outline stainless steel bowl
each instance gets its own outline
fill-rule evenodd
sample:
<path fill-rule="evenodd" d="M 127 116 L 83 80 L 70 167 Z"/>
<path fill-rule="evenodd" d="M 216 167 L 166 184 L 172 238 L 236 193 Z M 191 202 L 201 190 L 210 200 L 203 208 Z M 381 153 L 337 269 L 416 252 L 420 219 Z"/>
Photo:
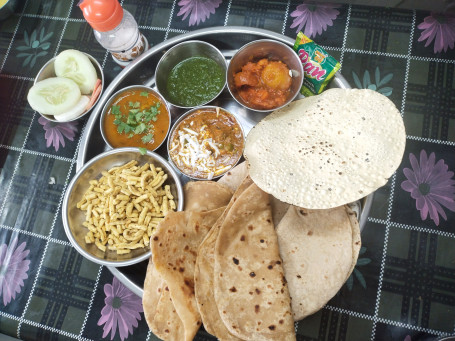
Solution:
<path fill-rule="evenodd" d="M 123 93 L 130 90 L 145 91 L 153 93 L 157 97 L 158 97 L 166 109 L 169 121 L 169 126 L 168 124 L 167 132 L 162 142 L 155 148 L 151 152 L 159 148 L 167 138 L 171 124 L 171 118 L 170 109 L 167 102 L 160 93 L 150 87 L 142 85 L 132 85 L 119 90 L 110 97 L 105 104 L 101 113 L 100 122 L 100 129 L 102 137 L 107 145 L 111 148 L 115 148 L 108 140 L 104 128 L 104 120 L 111 106 L 116 99 Z"/>
<path fill-rule="evenodd" d="M 85 212 L 77 208 L 76 205 L 81 199 L 83 195 L 89 187 L 89 180 L 98 179 L 102 176 L 101 172 L 106 171 L 113 167 L 122 165 L 132 160 L 137 160 L 140 165 L 148 162 L 163 168 L 168 177 L 165 183 L 170 185 L 172 194 L 176 200 L 177 210 L 181 211 L 183 208 L 183 191 L 181 183 L 177 174 L 165 159 L 155 153 L 147 151 L 143 156 L 137 148 L 118 148 L 102 153 L 91 160 L 80 169 L 69 184 L 64 197 L 62 209 L 62 215 L 65 232 L 72 245 L 82 255 L 88 259 L 96 263 L 107 266 L 115 266 L 117 267 L 131 265 L 140 262 L 149 258 L 151 254 L 150 248 L 137 249 L 128 254 L 123 255 L 119 255 L 114 251 L 101 252 L 95 244 L 86 244 L 84 237 L 89 230 L 81 224 L 85 221 Z"/>
<path fill-rule="evenodd" d="M 235 121 L 239 126 L 242 133 L 243 139 L 245 142 L 245 134 L 242 126 L 239 122 L 235 115 L 223 108 L 215 106 L 200 106 L 202 107 L 197 107 L 190 110 L 181 115 L 177 121 L 173 125 L 169 133 L 167 144 L 167 148 L 168 158 L 171 164 L 178 172 L 191 179 L 196 180 L 214 180 L 224 175 L 228 170 L 225 171 L 225 172 L 213 177 L 212 179 L 207 179 L 199 177 L 195 177 L 183 172 L 175 163 L 169 152 L 171 148 L 171 139 L 174 132 L 181 122 L 189 116 L 195 112 L 199 110 L 216 110 L 216 108 L 219 108 L 230 115 Z M 231 168 L 235 167 L 242 157 L 244 151 L 242 151 L 237 161 Z"/>
<path fill-rule="evenodd" d="M 261 39 L 249 43 L 240 48 L 233 56 L 229 64 L 227 71 L 227 86 L 230 93 L 235 100 L 241 105 L 251 110 L 262 112 L 269 112 L 281 108 L 285 106 L 295 99 L 299 92 L 303 82 L 304 77 L 303 66 L 298 56 L 294 50 L 284 43 L 270 39 Z M 275 108 L 265 110 L 253 108 L 240 97 L 237 90 L 234 85 L 234 75 L 241 71 L 242 67 L 249 62 L 255 62 L 265 58 L 274 61 L 281 61 L 287 65 L 292 74 L 292 81 L 288 100 L 282 105 Z"/>
<path fill-rule="evenodd" d="M 170 98 L 167 87 L 168 78 L 173 68 L 179 63 L 186 59 L 197 56 L 204 57 L 214 60 L 223 70 L 224 73 L 227 69 L 225 57 L 216 47 L 206 42 L 193 40 L 189 40 L 178 44 L 169 49 L 161 58 L 158 63 L 156 68 L 155 77 L 156 85 L 158 90 L 169 103 L 180 108 L 191 108 L 197 106 L 202 106 L 214 100 L 223 91 L 225 84 L 221 87 L 220 91 L 211 99 L 193 106 L 184 106 L 174 102 Z"/>
<path fill-rule="evenodd" d="M 74 121 L 80 119 L 85 116 L 89 114 L 96 105 L 102 96 L 103 91 L 104 87 L 104 75 L 101 66 L 95 58 L 86 53 L 83 53 L 88 57 L 95 68 L 98 77 L 101 81 L 101 91 L 97 99 L 88 110 L 87 110 L 81 115 L 75 118 L 66 122 Z M 34 83 L 35 84 L 40 81 L 52 77 L 56 77 L 54 66 L 54 62 L 57 57 L 54 57 L 45 64 L 40 70 L 35 78 Z M 57 121 L 53 115 L 47 115 L 39 112 L 40 115 L 46 119 L 53 122 L 61 123 L 64 121 Z"/>

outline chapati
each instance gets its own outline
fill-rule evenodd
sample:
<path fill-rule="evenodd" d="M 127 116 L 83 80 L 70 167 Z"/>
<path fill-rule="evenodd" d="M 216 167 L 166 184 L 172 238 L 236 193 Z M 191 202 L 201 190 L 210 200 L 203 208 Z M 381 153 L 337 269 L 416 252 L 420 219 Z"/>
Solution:
<path fill-rule="evenodd" d="M 356 261 L 360 247 L 360 235 L 359 226 L 352 211 L 348 206 L 344 205 L 336 208 L 324 210 L 310 210 L 291 206 L 277 228 L 277 232 L 280 252 L 291 298 L 293 315 L 295 320 L 300 320 L 322 308 L 339 290 L 345 282 L 352 271 Z"/>
<path fill-rule="evenodd" d="M 222 321 L 216 304 L 213 290 L 214 282 L 214 258 L 215 246 L 219 231 L 227 213 L 243 191 L 251 185 L 252 181 L 250 177 L 246 177 L 238 187 L 226 209 L 214 225 L 199 247 L 196 263 L 194 279 L 195 283 L 195 294 L 198 307 L 206 331 L 221 340 L 241 340 L 230 333 Z"/>
<path fill-rule="evenodd" d="M 146 277 L 144 285 L 143 304 L 144 313 L 146 321 L 150 329 L 155 335 L 164 340 L 173 341 L 179 341 L 184 339 L 184 329 L 183 324 L 175 309 L 170 296 L 168 288 L 164 280 L 159 275 L 154 267 L 153 263 L 149 260 Z"/>
<path fill-rule="evenodd" d="M 226 207 L 222 207 L 214 210 L 199 212 L 189 212 L 187 220 L 185 217 L 188 212 L 170 212 L 159 225 L 151 240 L 152 261 L 157 271 L 166 283 L 173 304 L 178 315 L 183 323 L 185 334 L 184 340 L 189 341 L 193 339 L 197 332 L 201 324 L 201 320 L 195 297 L 194 288 L 194 269 L 197 255 L 197 251 L 201 242 L 216 221 L 223 212 Z"/>
<path fill-rule="evenodd" d="M 221 319 L 230 333 L 242 339 L 257 340 L 295 340 L 294 322 L 292 315 L 289 293 L 279 253 L 277 237 L 272 220 L 272 214 L 269 196 L 253 183 L 236 200 L 227 214 L 219 232 L 215 247 L 214 277 L 214 297 Z"/>
<path fill-rule="evenodd" d="M 228 187 L 213 181 L 192 181 L 184 185 L 184 211 L 203 211 L 212 210 L 227 205 L 232 197 L 233 191 Z"/>

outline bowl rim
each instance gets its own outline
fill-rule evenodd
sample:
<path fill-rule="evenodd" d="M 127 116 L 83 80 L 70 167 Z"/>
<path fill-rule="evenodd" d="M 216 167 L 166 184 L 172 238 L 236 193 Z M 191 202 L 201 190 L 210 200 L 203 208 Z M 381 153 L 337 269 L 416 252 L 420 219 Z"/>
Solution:
<path fill-rule="evenodd" d="M 74 176 L 66 189 L 62 204 L 62 208 L 61 212 L 62 216 L 64 230 L 67 237 L 74 248 L 84 257 L 91 261 L 101 265 L 119 267 L 132 265 L 148 259 L 151 255 L 151 251 L 150 249 L 145 253 L 134 258 L 119 261 L 115 261 L 103 259 L 97 257 L 83 249 L 76 240 L 69 225 L 68 214 L 68 201 L 72 191 L 77 181 L 84 172 L 93 164 L 107 156 L 127 152 L 131 152 L 138 153 L 142 155 L 136 147 L 126 147 L 122 148 L 116 148 L 102 153 L 89 160 Z M 167 174 L 170 174 L 174 180 L 176 184 L 178 199 L 177 207 L 176 211 L 182 211 L 184 206 L 184 200 L 183 187 L 179 177 L 170 163 L 158 154 L 151 151 L 147 151 L 146 154 L 153 159 L 157 159 L 165 166 Z"/>
<path fill-rule="evenodd" d="M 225 72 L 227 72 L 228 64 L 226 58 L 220 50 L 212 44 L 204 41 L 198 40 L 187 40 L 179 43 L 173 46 L 165 52 L 158 62 L 155 71 L 155 84 L 158 92 L 160 92 L 167 102 L 173 106 L 184 109 L 189 109 L 206 105 L 214 100 L 222 93 L 225 88 L 227 84 L 227 78 L 225 73 L 225 80 L 223 85 L 220 89 L 218 93 L 209 100 L 197 105 L 189 106 L 185 106 L 174 103 L 170 100 L 166 98 L 163 91 L 161 91 L 157 81 L 156 80 L 158 75 L 160 71 L 160 67 L 162 63 L 172 51 L 182 47 L 182 46 L 192 44 L 197 44 L 206 45 L 217 53 L 221 58 L 224 62 L 223 67 Z M 190 56 L 181 60 L 180 62 L 191 57 L 194 56 Z"/>
<path fill-rule="evenodd" d="M 94 57 L 87 53 L 79 50 L 76 50 L 86 55 L 94 66 L 97 71 L 97 75 L 101 75 L 101 91 L 96 100 L 89 109 L 77 117 L 67 121 L 59 121 L 54 118 L 50 118 L 55 115 L 47 115 L 37 111 L 39 115 L 49 121 L 57 123 L 66 123 L 75 121 L 80 119 L 84 117 L 91 112 L 93 108 L 95 108 L 102 96 L 104 88 L 104 73 L 103 69 L 99 63 Z M 38 80 L 39 77 L 50 64 L 55 62 L 56 57 L 57 59 L 58 54 L 52 58 L 45 63 L 40 69 L 36 75 L 34 79 L 33 85 L 40 81 L 49 78 L 43 78 L 45 79 Z M 64 51 L 69 49 L 61 50 L 60 53 Z M 53 77 L 57 77 L 56 75 Z"/>
<path fill-rule="evenodd" d="M 299 94 L 302 86 L 304 77 L 304 73 L 303 66 L 296 52 L 289 46 L 282 42 L 276 40 L 270 39 L 259 39 L 245 44 L 236 51 L 230 60 L 229 64 L 226 70 L 226 86 L 232 98 L 240 105 L 248 109 L 256 112 L 269 113 L 276 110 L 280 109 L 286 106 L 292 102 Z M 243 103 L 235 96 L 228 80 L 231 69 L 232 61 L 244 50 L 253 45 L 259 44 L 266 42 L 278 45 L 290 51 L 294 54 L 297 62 L 298 59 L 299 70 L 302 80 L 295 94 L 288 98 L 288 99 L 283 105 L 270 109 L 256 109 L 247 105 Z"/>
<path fill-rule="evenodd" d="M 133 89 L 139 88 L 140 89 L 145 89 L 153 94 L 158 97 L 161 102 L 165 105 L 167 112 L 169 122 L 166 134 L 160 144 L 153 149 L 149 149 L 146 147 L 140 147 L 145 148 L 149 151 L 154 151 L 161 147 L 168 136 L 171 128 L 171 120 L 172 120 L 170 108 L 168 103 L 159 91 L 156 90 L 151 87 L 144 85 L 136 84 L 138 85 L 131 85 L 123 88 L 119 90 L 109 97 L 102 109 L 99 122 L 100 126 L 100 131 L 103 139 L 106 144 L 110 149 L 127 148 L 139 148 L 137 147 L 126 146 L 124 147 L 115 147 L 111 145 L 111 144 L 105 135 L 103 122 L 107 114 L 108 110 L 115 98 L 123 92 Z"/>
<path fill-rule="evenodd" d="M 246 137 L 242 126 L 235 114 L 224 108 L 219 106 L 209 105 L 210 106 L 204 105 L 206 106 L 201 106 L 195 107 L 189 110 L 184 113 L 175 121 L 170 130 L 167 142 L 167 153 L 170 164 L 179 172 L 183 175 L 193 180 L 202 181 L 213 181 L 223 176 L 227 172 L 233 168 L 239 163 L 242 158 L 243 154 L 243 149 L 240 155 L 236 162 L 232 166 L 232 167 L 219 175 L 215 176 L 211 179 L 196 177 L 189 175 L 181 170 L 175 163 L 169 151 L 170 151 L 171 136 L 180 123 L 189 116 L 193 113 L 198 110 L 205 109 L 214 109 L 219 108 L 228 114 L 233 117 L 238 126 L 239 126 L 242 133 L 244 143 L 243 147 L 244 149 L 245 145 Z"/>

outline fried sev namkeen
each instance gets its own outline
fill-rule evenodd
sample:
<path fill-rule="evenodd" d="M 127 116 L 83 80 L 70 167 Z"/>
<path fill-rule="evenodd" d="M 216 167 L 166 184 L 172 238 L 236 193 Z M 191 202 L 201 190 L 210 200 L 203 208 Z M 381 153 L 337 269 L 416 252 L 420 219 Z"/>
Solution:
<path fill-rule="evenodd" d="M 148 246 L 150 237 L 155 229 L 168 212 L 176 210 L 176 204 L 169 185 L 163 185 L 168 176 L 161 168 L 148 163 L 138 167 L 138 161 L 133 160 L 122 166 L 114 167 L 102 173 L 102 177 L 98 180 L 91 180 L 89 188 L 77 204 L 77 208 L 86 211 L 86 218 L 83 225 L 89 229 L 85 237 L 86 244 L 94 243 L 101 251 L 112 250 L 120 254 L 130 253 L 132 249 L 142 248 Z"/>

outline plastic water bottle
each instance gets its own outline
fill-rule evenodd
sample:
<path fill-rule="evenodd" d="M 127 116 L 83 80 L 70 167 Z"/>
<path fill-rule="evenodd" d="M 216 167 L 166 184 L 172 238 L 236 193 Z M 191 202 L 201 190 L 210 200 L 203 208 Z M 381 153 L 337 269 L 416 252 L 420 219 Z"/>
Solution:
<path fill-rule="evenodd" d="M 81 9 L 86 20 L 94 30 L 95 37 L 100 44 L 111 53 L 114 60 L 123 67 L 127 66 L 130 62 L 147 50 L 149 46 L 146 38 L 142 35 L 134 18 L 127 10 L 123 9 L 118 0 L 80 0 L 78 5 Z"/>

